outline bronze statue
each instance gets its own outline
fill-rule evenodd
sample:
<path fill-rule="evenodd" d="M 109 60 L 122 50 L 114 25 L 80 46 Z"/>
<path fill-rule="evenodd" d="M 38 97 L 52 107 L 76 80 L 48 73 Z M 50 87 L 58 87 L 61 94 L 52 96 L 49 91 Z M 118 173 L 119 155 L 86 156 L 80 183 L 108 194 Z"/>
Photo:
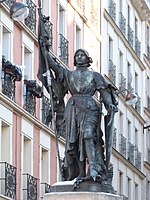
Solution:
<path fill-rule="evenodd" d="M 92 60 L 87 51 L 83 49 L 79 49 L 75 52 L 74 59 L 74 66 L 77 68 L 73 71 L 64 67 L 53 58 L 49 50 L 49 44 L 48 39 L 45 35 L 39 36 L 39 43 L 41 60 L 43 57 L 43 62 L 41 61 L 38 76 L 47 88 L 48 87 L 47 76 L 51 76 L 51 85 L 54 98 L 55 96 L 54 109 L 56 116 L 57 133 L 64 132 L 66 139 L 64 163 L 63 167 L 68 173 L 67 177 L 64 177 L 68 180 L 73 180 L 75 177 L 79 180 L 84 180 L 87 178 L 91 178 L 95 181 L 98 179 L 103 180 L 109 170 L 110 156 L 112 145 L 113 122 L 114 118 L 114 114 L 117 110 L 117 103 L 111 85 L 106 83 L 104 79 L 100 73 L 89 70 L 88 67 L 91 66 Z M 104 148 L 103 133 L 101 129 L 102 103 L 107 111 L 107 115 L 105 117 L 105 132 L 106 154 Z M 64 103 L 64 97 L 68 92 L 71 96 L 66 105 Z M 100 100 L 97 100 L 94 96 L 96 92 L 100 92 Z M 87 166 L 88 164 L 88 169 L 86 173 Z M 46 72 L 45 76 L 42 75 Z M 47 65 L 47 70 L 45 66 L 45 65 Z"/>

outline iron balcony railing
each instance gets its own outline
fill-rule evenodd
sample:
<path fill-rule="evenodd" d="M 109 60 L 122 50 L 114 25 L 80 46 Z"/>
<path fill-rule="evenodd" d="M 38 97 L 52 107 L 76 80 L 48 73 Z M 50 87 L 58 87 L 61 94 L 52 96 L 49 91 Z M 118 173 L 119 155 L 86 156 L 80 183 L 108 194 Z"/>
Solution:
<path fill-rule="evenodd" d="M 0 175 L 1 194 L 2 194 L 12 199 L 16 199 L 16 167 L 13 166 L 6 162 L 0 162 L 0 171 L 1 177 Z"/>
<path fill-rule="evenodd" d="M 150 47 L 147 43 L 147 57 L 150 62 Z"/>
<path fill-rule="evenodd" d="M 141 99 L 138 95 L 138 99 L 136 103 L 135 104 L 135 109 L 140 115 L 141 111 Z"/>
<path fill-rule="evenodd" d="M 24 191 L 23 195 L 23 199 L 32 200 L 37 200 L 38 198 L 37 187 L 38 183 L 38 179 L 27 173 L 28 174 L 23 174 L 23 183 L 24 181 L 23 186 L 23 191 Z"/>
<path fill-rule="evenodd" d="M 59 34 L 59 51 L 60 49 L 59 57 L 62 62 L 66 65 L 68 65 L 68 55 L 69 57 L 68 50 L 68 45 L 69 43 L 65 37 L 61 34 Z"/>
<path fill-rule="evenodd" d="M 2 58 L 2 70 L 3 74 L 2 79 L 2 93 L 6 95 L 10 99 L 15 101 L 15 90 L 16 86 L 15 85 L 16 81 L 21 81 L 22 77 L 22 72 L 20 68 L 8 61 L 6 61 L 4 55 Z"/>
<path fill-rule="evenodd" d="M 49 98 L 48 98 L 44 95 L 43 94 L 42 101 L 42 122 L 49 127 L 51 127 L 52 117 L 51 102 Z"/>
<path fill-rule="evenodd" d="M 134 164 L 134 145 L 129 142 L 128 143 L 128 156 L 127 157 L 129 161 L 133 164 Z"/>
<path fill-rule="evenodd" d="M 141 154 L 138 150 L 138 147 L 135 147 L 135 167 L 137 167 L 140 171 L 141 169 Z"/>
<path fill-rule="evenodd" d="M 118 74 L 120 75 L 119 80 L 119 90 L 122 91 L 121 93 L 125 98 L 126 94 L 126 90 L 125 92 L 126 88 L 126 79 L 123 75 L 122 73 Z"/>
<path fill-rule="evenodd" d="M 108 76 L 111 82 L 115 85 L 116 83 L 116 67 L 111 59 L 110 61 L 109 59 L 109 67 L 108 72 Z"/>
<path fill-rule="evenodd" d="M 129 24 L 128 26 L 128 30 L 127 37 L 128 41 L 132 48 L 133 48 L 133 35 L 134 33 Z"/>
<path fill-rule="evenodd" d="M 135 51 L 138 57 L 140 58 L 141 52 L 141 42 L 137 39 L 139 38 L 135 37 Z"/>
<path fill-rule="evenodd" d="M 25 19 L 25 23 L 28 28 L 34 33 L 36 33 L 36 6 L 33 2 L 32 0 L 27 0 L 26 2 L 29 8 L 29 14 L 27 18 Z"/>
<path fill-rule="evenodd" d="M 53 24 L 50 22 L 49 17 L 46 17 L 45 28 L 47 32 L 49 37 L 49 41 L 50 49 L 52 49 L 53 41 Z"/>
<path fill-rule="evenodd" d="M 51 191 L 51 185 L 50 185 L 47 183 L 41 183 L 41 198 L 43 198 L 44 194 L 52 192 Z"/>
<path fill-rule="evenodd" d="M 120 133 L 120 137 L 119 150 L 120 154 L 126 158 L 126 138 L 121 134 Z"/>
<path fill-rule="evenodd" d="M 6 0 L 3 2 L 7 4 L 6 5 L 10 8 L 13 4 L 13 3 L 17 1 L 15 0 Z"/>
<path fill-rule="evenodd" d="M 112 144 L 113 148 L 117 149 L 116 148 L 116 140 L 117 130 L 118 129 L 114 128 L 113 135 L 113 146 Z"/>
<path fill-rule="evenodd" d="M 26 89 L 25 100 L 24 109 L 30 113 L 31 115 L 35 116 L 36 112 L 36 97 L 39 98 L 41 98 L 43 95 L 42 87 L 39 86 L 36 82 L 36 80 L 24 80 L 24 84 L 26 85 Z"/>
<path fill-rule="evenodd" d="M 120 13 L 119 17 L 120 15 L 119 22 L 119 27 L 124 36 L 126 36 L 126 20 L 121 11 Z"/>
<path fill-rule="evenodd" d="M 116 3 L 112 0 L 110 0 L 109 9 L 109 14 L 114 21 L 116 21 Z"/>

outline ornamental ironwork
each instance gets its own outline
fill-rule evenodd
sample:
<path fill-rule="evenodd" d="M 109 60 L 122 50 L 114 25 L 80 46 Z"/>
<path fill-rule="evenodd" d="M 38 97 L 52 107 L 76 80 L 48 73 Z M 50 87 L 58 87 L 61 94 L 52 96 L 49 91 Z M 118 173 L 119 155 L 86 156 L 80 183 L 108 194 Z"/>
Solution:
<path fill-rule="evenodd" d="M 42 100 L 42 122 L 46 125 L 50 127 L 51 126 L 52 118 L 51 103 L 50 99 L 43 95 Z"/>
<path fill-rule="evenodd" d="M 126 90 L 125 92 L 126 88 L 126 79 L 123 75 L 122 73 L 118 74 L 120 75 L 120 77 L 119 81 L 120 79 L 119 84 L 119 90 L 122 91 L 121 93 L 125 98 L 126 94 Z"/>
<path fill-rule="evenodd" d="M 2 62 L 2 70 L 4 73 L 2 74 L 4 74 L 2 78 L 2 93 L 6 95 L 10 99 L 15 101 L 15 87 L 16 89 L 15 82 L 17 81 L 21 81 L 22 77 L 22 72 L 20 68 L 8 61 L 6 61 L 4 56 L 3 55 Z"/>
<path fill-rule="evenodd" d="M 50 17 L 45 17 L 46 20 L 45 25 L 45 29 L 48 34 L 49 38 L 49 41 L 50 49 L 52 49 L 53 39 L 53 25 L 50 21 Z"/>
<path fill-rule="evenodd" d="M 112 0 L 110 0 L 109 9 L 109 14 L 114 21 L 116 21 L 116 3 Z"/>
<path fill-rule="evenodd" d="M 126 36 L 126 20 L 122 13 L 123 12 L 118 13 L 120 14 L 119 17 L 119 27 L 124 36 Z"/>
<path fill-rule="evenodd" d="M 128 143 L 128 159 L 133 165 L 134 163 L 134 145 L 129 142 Z"/>
<path fill-rule="evenodd" d="M 22 190 L 26 191 L 26 199 L 29 200 L 37 200 L 38 195 L 37 191 L 38 179 L 27 173 L 28 174 L 23 174 L 23 176 L 27 176 L 24 178 L 26 178 L 25 182 L 25 186 L 23 187 L 27 187 Z"/>
<path fill-rule="evenodd" d="M 128 41 L 131 46 L 132 48 L 133 46 L 133 35 L 134 33 L 129 24 L 128 26 L 128 30 L 127 37 Z"/>
<path fill-rule="evenodd" d="M 141 111 L 141 99 L 138 95 L 138 99 L 135 105 L 135 109 L 140 115 Z"/>
<path fill-rule="evenodd" d="M 34 33 L 36 32 L 36 6 L 33 2 L 32 0 L 27 0 L 26 2 L 29 8 L 29 14 L 27 18 L 25 19 L 25 23 L 28 28 Z"/>
<path fill-rule="evenodd" d="M 121 133 L 120 135 L 120 140 L 119 147 L 119 151 L 122 156 L 126 157 L 126 139 Z"/>
<path fill-rule="evenodd" d="M 114 128 L 113 135 L 113 146 L 112 144 L 113 148 L 117 149 L 116 148 L 116 138 L 117 130 L 118 129 Z"/>
<path fill-rule="evenodd" d="M 109 67 L 108 72 L 108 76 L 111 82 L 115 85 L 116 83 L 116 67 L 111 59 L 110 61 L 109 59 Z"/>
<path fill-rule="evenodd" d="M 65 37 L 61 34 L 59 34 L 59 46 L 60 52 L 59 57 L 62 62 L 66 65 L 68 64 L 68 45 L 69 43 Z"/>
<path fill-rule="evenodd" d="M 135 51 L 138 57 L 140 58 L 141 52 L 141 42 L 137 39 L 139 38 L 135 37 Z"/>
<path fill-rule="evenodd" d="M 12 199 L 16 199 L 16 167 L 13 166 L 6 162 L 0 162 L 1 175 L 2 173 L 4 176 L 0 178 L 1 181 L 4 181 L 1 183 L 1 187 L 2 191 L 1 192 L 6 196 Z"/>
<path fill-rule="evenodd" d="M 16 3 L 16 0 L 5 0 L 4 4 L 5 3 L 9 8 L 12 6 L 15 1 Z"/>
<path fill-rule="evenodd" d="M 137 167 L 140 171 L 141 169 L 141 154 L 138 150 L 138 147 L 136 147 L 135 150 L 135 167 Z"/>
<path fill-rule="evenodd" d="M 78 6 L 82 11 L 85 15 L 85 0 L 76 0 Z"/>
<path fill-rule="evenodd" d="M 36 110 L 36 97 L 39 98 L 41 98 L 43 95 L 42 87 L 41 87 L 37 84 L 36 80 L 24 80 L 24 82 L 26 86 L 26 91 L 25 100 L 24 109 L 30 113 L 31 115 L 35 116 Z"/>

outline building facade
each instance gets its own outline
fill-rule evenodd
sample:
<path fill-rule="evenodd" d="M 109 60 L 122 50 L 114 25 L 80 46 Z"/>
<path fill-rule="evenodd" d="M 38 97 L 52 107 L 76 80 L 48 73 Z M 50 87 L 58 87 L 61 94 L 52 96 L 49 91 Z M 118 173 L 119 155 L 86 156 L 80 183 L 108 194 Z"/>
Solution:
<path fill-rule="evenodd" d="M 83 48 L 88 51 L 93 60 L 92 69 L 99 72 L 120 91 L 124 91 L 117 95 L 119 112 L 116 114 L 114 135 L 113 140 L 113 151 L 111 161 L 114 168 L 114 172 L 113 185 L 116 191 L 126 199 L 131 200 L 150 200 L 150 133 L 149 128 L 145 128 L 150 124 L 150 14 L 150 1 L 146 0 L 124 0 L 126 1 L 116 0 L 112 1 L 94 0 L 87 1 L 83 0 L 41 0 L 43 14 L 50 17 L 47 24 L 51 43 L 51 52 L 58 62 L 72 70 L 74 69 L 73 62 L 75 49 Z M 35 199 L 33 200 L 42 199 L 43 195 L 50 190 L 50 185 L 60 180 L 59 167 L 59 163 L 53 126 L 49 120 L 49 114 L 51 107 L 50 96 L 37 78 L 38 66 L 38 0 L 30 0 L 22 1 L 28 4 L 29 8 L 29 15 L 23 22 L 14 22 L 9 16 L 9 9 L 15 0 L 7 0 L 0 4 L 0 117 L 0 198 L 5 199 L 9 198 L 20 200 Z M 129 92 L 138 94 L 138 100 L 136 104 L 132 106 L 127 105 L 125 100 L 126 88 Z M 58 141 L 59 145 L 60 158 L 63 159 L 64 153 L 65 137 L 61 134 Z"/>

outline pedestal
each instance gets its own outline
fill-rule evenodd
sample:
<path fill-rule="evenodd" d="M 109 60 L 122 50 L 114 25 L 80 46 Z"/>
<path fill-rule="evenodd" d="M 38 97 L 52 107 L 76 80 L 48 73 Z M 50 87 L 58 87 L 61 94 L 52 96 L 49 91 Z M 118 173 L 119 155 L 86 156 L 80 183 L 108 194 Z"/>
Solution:
<path fill-rule="evenodd" d="M 44 200 L 123 200 L 123 197 L 121 197 L 117 195 L 107 193 L 95 192 L 53 192 L 49 193 L 44 196 Z"/>

